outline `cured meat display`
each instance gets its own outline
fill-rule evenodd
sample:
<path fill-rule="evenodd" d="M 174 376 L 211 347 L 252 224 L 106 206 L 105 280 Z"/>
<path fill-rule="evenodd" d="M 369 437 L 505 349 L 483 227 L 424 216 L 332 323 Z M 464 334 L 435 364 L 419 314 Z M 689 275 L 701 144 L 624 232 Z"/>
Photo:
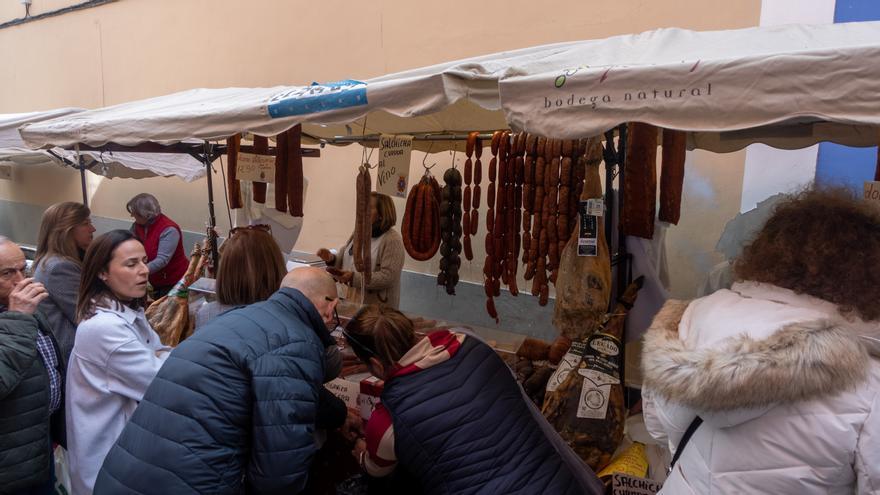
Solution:
<path fill-rule="evenodd" d="M 463 214 L 462 219 L 462 235 L 465 258 L 470 261 L 474 259 L 471 237 L 476 235 L 479 224 L 479 215 L 478 211 L 481 197 L 480 185 L 482 173 L 481 157 L 482 153 L 482 142 L 479 138 L 479 132 L 471 132 L 468 136 L 466 148 L 466 160 L 464 168 L 464 187 L 462 203 Z M 476 161 L 471 160 L 475 153 Z"/>
<path fill-rule="evenodd" d="M 255 182 L 252 183 L 253 199 L 255 203 L 265 204 L 267 192 L 267 183 L 263 182 Z M 254 153 L 261 155 L 268 155 L 268 150 L 269 146 L 267 137 L 259 136 L 255 135 L 253 138 Z"/>
<path fill-rule="evenodd" d="M 372 189 L 371 178 L 368 166 L 360 166 L 356 183 L 356 213 L 355 230 L 353 236 L 353 248 L 354 262 L 356 270 L 361 273 L 365 284 L 370 284 L 372 269 L 371 251 L 372 225 L 370 221 L 370 194 Z"/>
<path fill-rule="evenodd" d="M 288 143 L 287 134 L 289 130 L 276 135 L 275 175 L 274 179 L 275 203 L 275 210 L 282 212 L 288 212 L 287 196 L 288 172 Z"/>
<path fill-rule="evenodd" d="M 226 174 L 229 205 L 230 209 L 239 209 L 243 207 L 243 203 L 241 191 L 241 184 L 237 177 L 238 154 L 240 150 L 241 136 L 239 133 L 227 139 L 227 167 Z"/>
<path fill-rule="evenodd" d="M 556 300 L 554 311 L 553 324 L 562 335 L 574 341 L 581 340 L 595 329 L 595 324 L 607 310 L 609 305 L 612 285 L 610 255 L 606 239 L 602 211 L 602 189 L 599 168 L 602 157 L 602 147 L 600 139 L 592 139 L 586 146 L 586 156 L 583 162 L 585 169 L 585 182 L 580 199 L 581 205 L 580 221 L 564 249 L 560 261 L 560 269 L 556 285 Z M 590 232 L 595 240 L 595 250 L 583 256 L 579 255 L 581 227 Z M 598 203 L 600 211 L 585 211 L 591 199 Z"/>
<path fill-rule="evenodd" d="M 656 164 L 658 129 L 651 125 L 632 122 L 629 126 L 623 189 L 625 200 L 619 227 L 624 234 L 649 239 L 653 238 L 656 209 L 656 193 L 657 187 Z"/>
<path fill-rule="evenodd" d="M 578 455 L 594 470 L 598 471 L 608 463 L 623 438 L 626 411 L 624 397 L 624 387 L 621 374 L 623 369 L 623 344 L 624 326 L 627 312 L 634 304 L 643 279 L 639 278 L 627 287 L 613 311 L 598 322 L 597 331 L 586 337 L 575 341 L 548 382 L 542 413 Z"/>
<path fill-rule="evenodd" d="M 287 161 L 288 165 L 287 174 L 287 190 L 288 210 L 293 217 L 303 217 L 303 199 L 304 177 L 301 142 L 301 125 L 296 125 L 285 133 L 287 140 Z"/>
<path fill-rule="evenodd" d="M 440 213 L 441 251 L 440 270 L 437 279 L 438 285 L 445 286 L 448 295 L 455 295 L 455 287 L 459 280 L 459 269 L 461 265 L 460 255 L 462 248 L 461 238 L 462 234 L 462 190 L 461 185 L 462 177 L 458 169 L 452 168 L 444 172 L 444 186 L 441 192 Z"/>
<path fill-rule="evenodd" d="M 660 184 L 660 200 L 659 221 L 677 224 L 680 218 L 685 167 L 687 136 L 685 132 L 664 129 L 662 141 L 662 168 Z"/>
<path fill-rule="evenodd" d="M 202 245 L 196 244 L 193 249 L 190 259 L 188 268 L 182 280 L 179 281 L 169 293 L 152 303 L 145 311 L 145 315 L 153 328 L 160 337 L 163 345 L 176 346 L 192 332 L 192 324 L 190 320 L 188 302 L 188 287 L 194 282 L 201 277 L 209 258 L 207 242 Z"/>
<path fill-rule="evenodd" d="M 420 182 L 410 190 L 407 201 L 402 222 L 402 235 L 405 248 L 409 256 L 418 261 L 426 261 L 432 258 L 439 249 L 441 240 L 440 217 L 440 187 L 430 174 L 426 173 Z"/>

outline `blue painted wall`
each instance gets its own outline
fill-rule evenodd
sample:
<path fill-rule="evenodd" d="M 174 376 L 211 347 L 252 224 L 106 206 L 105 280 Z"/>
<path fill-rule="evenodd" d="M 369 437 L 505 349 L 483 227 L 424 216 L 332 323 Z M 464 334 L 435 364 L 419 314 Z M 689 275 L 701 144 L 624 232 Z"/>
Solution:
<path fill-rule="evenodd" d="M 851 188 L 858 193 L 862 193 L 864 180 L 873 180 L 877 157 L 877 148 L 855 148 L 829 143 L 821 143 L 817 161 L 816 182 L 823 185 L 843 185 Z M 880 0 L 836 0 L 834 22 L 838 23 L 880 20 Z"/>

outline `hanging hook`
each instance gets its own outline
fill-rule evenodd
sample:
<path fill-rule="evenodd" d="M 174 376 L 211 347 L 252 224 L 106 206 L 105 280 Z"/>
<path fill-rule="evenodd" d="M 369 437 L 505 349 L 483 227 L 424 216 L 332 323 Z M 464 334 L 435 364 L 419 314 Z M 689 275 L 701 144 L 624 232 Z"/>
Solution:
<path fill-rule="evenodd" d="M 452 152 L 452 167 L 453 169 L 457 169 L 455 158 L 457 150 L 453 147 Z"/>
<path fill-rule="evenodd" d="M 435 141 L 431 141 L 429 145 L 428 151 L 426 152 L 422 162 L 422 165 L 425 170 L 425 175 L 428 175 L 431 168 L 432 169 L 437 163 L 435 162 L 429 166 L 426 163 L 427 160 L 433 146 L 434 142 Z"/>

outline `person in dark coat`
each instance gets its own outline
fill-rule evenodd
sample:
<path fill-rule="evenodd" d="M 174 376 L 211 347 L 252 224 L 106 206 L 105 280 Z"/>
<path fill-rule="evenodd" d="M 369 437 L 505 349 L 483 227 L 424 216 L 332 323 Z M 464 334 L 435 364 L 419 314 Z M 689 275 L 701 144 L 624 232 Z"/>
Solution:
<path fill-rule="evenodd" d="M 424 494 L 522 494 L 584 495 L 604 493 L 602 485 L 593 473 L 559 437 L 524 394 L 507 366 L 491 348 L 476 337 L 458 329 L 437 330 L 417 341 L 411 320 L 398 311 L 383 306 L 366 306 L 349 323 L 344 333 L 356 354 L 370 367 L 371 373 L 385 381 L 381 399 L 367 425 L 365 439 L 358 442 L 354 453 L 367 473 L 377 478 L 404 472 L 403 479 L 414 480 Z M 415 493 L 418 489 L 409 489 L 405 493 Z"/>
<path fill-rule="evenodd" d="M 322 388 L 326 324 L 332 321 L 338 299 L 333 279 L 321 269 L 305 268 L 292 271 L 283 280 L 281 289 L 265 301 L 227 312 L 215 318 L 174 350 L 146 392 L 137 410 L 106 458 L 96 482 L 94 493 L 169 493 L 180 494 L 299 493 L 305 485 L 311 461 L 317 448 L 314 436 L 319 393 Z"/>
<path fill-rule="evenodd" d="M 64 363 L 45 317 L 37 308 L 48 295 L 43 285 L 23 276 L 26 264 L 24 255 L 18 246 L 4 237 L 0 237 L 0 494 L 54 494 L 52 443 L 65 444 L 63 401 Z"/>

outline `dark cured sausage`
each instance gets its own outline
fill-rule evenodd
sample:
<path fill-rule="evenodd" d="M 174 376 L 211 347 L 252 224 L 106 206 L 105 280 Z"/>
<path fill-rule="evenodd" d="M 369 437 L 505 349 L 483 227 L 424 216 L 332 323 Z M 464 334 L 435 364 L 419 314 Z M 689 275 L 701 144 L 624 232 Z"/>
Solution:
<path fill-rule="evenodd" d="M 254 203 L 265 204 L 267 191 L 267 183 L 263 182 L 253 182 L 252 184 L 253 196 Z M 260 155 L 268 155 L 268 138 L 266 137 L 254 135 L 253 140 L 254 153 Z"/>

